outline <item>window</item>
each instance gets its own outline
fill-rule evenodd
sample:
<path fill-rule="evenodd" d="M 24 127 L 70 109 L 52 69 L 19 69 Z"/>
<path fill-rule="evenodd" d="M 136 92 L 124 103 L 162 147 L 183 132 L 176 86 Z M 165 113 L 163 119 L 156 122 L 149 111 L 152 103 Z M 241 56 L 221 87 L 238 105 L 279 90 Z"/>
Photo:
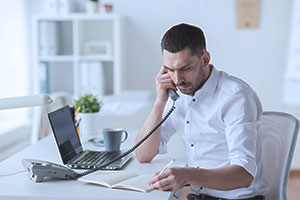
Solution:
<path fill-rule="evenodd" d="M 1 26 L 0 36 L 0 98 L 27 95 L 29 83 L 28 76 L 28 72 L 26 55 L 26 51 L 25 12 L 24 5 L 25 1 L 15 0 L 1 2 L 0 11 L 0 28 Z M 0 110 L 0 134 L 3 134 L 12 128 L 16 128 L 16 125 L 20 125 L 25 123 L 28 112 L 28 109 L 21 108 L 23 109 Z"/>

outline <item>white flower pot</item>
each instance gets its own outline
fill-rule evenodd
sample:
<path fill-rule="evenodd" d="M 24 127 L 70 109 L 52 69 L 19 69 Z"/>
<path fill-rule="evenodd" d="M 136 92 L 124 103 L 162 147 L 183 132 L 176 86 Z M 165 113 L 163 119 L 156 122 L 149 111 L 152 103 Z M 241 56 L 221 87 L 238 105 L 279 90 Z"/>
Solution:
<path fill-rule="evenodd" d="M 78 121 L 81 117 L 81 121 L 79 125 L 80 137 L 82 143 L 86 143 L 90 138 L 96 137 L 100 137 L 101 133 L 100 120 L 100 113 L 98 112 L 96 113 L 79 113 L 77 117 Z"/>
<path fill-rule="evenodd" d="M 86 12 L 90 14 L 98 13 L 99 9 L 98 8 L 99 6 L 97 2 L 89 1 L 87 1 L 86 4 Z"/>

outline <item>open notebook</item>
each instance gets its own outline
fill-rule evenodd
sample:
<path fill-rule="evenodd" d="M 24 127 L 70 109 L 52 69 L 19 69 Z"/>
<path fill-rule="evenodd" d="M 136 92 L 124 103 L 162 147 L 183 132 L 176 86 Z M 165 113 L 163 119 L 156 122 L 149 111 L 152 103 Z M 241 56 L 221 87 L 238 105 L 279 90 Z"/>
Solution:
<path fill-rule="evenodd" d="M 110 188 L 120 189 L 124 189 L 143 192 L 149 192 L 153 190 L 154 189 L 151 184 L 149 186 L 148 182 L 153 175 L 154 174 L 144 174 L 140 175 L 133 172 L 121 171 L 99 171 L 92 173 L 82 177 L 78 179 L 80 181 L 99 185 Z"/>

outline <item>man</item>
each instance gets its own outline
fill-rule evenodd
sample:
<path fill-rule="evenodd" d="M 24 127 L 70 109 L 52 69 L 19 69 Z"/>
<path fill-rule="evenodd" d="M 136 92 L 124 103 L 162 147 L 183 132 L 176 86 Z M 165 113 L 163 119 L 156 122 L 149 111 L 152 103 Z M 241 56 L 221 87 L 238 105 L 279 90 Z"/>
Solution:
<path fill-rule="evenodd" d="M 166 152 L 166 143 L 175 132 L 181 136 L 188 155 L 187 163 L 189 167 L 172 167 L 160 174 L 156 173 L 149 183 L 159 190 L 177 190 L 190 183 L 192 191 L 198 195 L 199 199 L 211 199 L 215 198 L 232 199 L 262 199 L 266 191 L 266 186 L 262 177 L 261 142 L 257 132 L 262 113 L 262 106 L 256 94 L 245 82 L 216 69 L 210 62 L 210 55 L 206 48 L 205 36 L 200 28 L 186 24 L 179 24 L 168 30 L 162 38 L 161 45 L 164 63 L 156 78 L 156 88 L 157 96 L 151 112 L 137 136 L 137 140 L 141 139 L 150 129 L 160 121 L 163 115 L 170 107 L 172 100 L 168 100 L 167 88 L 171 88 L 178 91 L 180 97 L 176 102 L 176 110 L 166 121 L 141 147 L 136 150 L 136 155 L 139 162 L 150 162 L 157 154 Z"/>

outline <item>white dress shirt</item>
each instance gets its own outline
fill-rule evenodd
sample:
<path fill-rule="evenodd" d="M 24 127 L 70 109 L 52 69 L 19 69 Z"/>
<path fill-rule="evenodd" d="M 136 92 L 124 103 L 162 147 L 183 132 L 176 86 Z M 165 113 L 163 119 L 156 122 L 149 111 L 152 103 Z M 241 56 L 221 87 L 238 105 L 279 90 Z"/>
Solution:
<path fill-rule="evenodd" d="M 210 76 L 201 89 L 196 92 L 194 96 L 185 95 L 179 92 L 180 98 L 176 101 L 174 113 L 170 116 L 162 126 L 160 142 L 159 153 L 167 153 L 166 145 L 172 135 L 175 133 L 179 134 L 183 141 L 188 156 L 187 163 L 189 167 L 194 167 L 208 169 L 218 168 L 235 164 L 241 166 L 254 177 L 252 184 L 247 188 L 241 188 L 227 191 L 217 190 L 195 186 L 191 186 L 192 191 L 217 197 L 232 199 L 246 198 L 266 193 L 266 185 L 262 177 L 261 140 L 258 134 L 258 128 L 262 113 L 262 106 L 259 99 L 254 91 L 243 81 L 224 72 L 216 70 L 212 65 L 212 70 Z M 165 114 L 172 105 L 173 101 L 169 100 L 166 107 Z"/>

